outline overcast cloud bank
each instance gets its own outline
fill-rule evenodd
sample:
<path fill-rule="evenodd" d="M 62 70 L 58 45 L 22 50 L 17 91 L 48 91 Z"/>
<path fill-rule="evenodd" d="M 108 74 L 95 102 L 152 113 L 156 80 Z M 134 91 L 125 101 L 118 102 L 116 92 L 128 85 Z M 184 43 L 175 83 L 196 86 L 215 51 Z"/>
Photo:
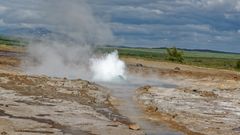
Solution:
<path fill-rule="evenodd" d="M 89 1 L 85 8 L 91 8 L 93 15 L 105 21 L 110 27 L 119 42 L 115 43 L 119 45 L 138 46 L 151 47 L 172 46 L 174 45 L 178 47 L 187 48 L 211 49 L 236 52 L 240 52 L 240 0 L 120 0 L 105 0 L 103 1 Z M 37 28 L 41 27 L 52 29 L 51 22 L 38 21 L 43 19 L 41 15 L 42 10 L 39 5 L 44 4 L 48 4 L 48 0 L 7 0 L 9 1 L 0 0 L 0 32 L 5 32 L 9 29 L 26 28 Z M 76 35 L 73 32 L 73 37 L 83 37 L 86 35 Z M 101 33 L 102 29 L 96 29 L 96 33 Z M 87 29 L 95 30 L 94 26 Z M 77 12 L 75 16 L 81 18 Z M 79 25 L 79 28 L 88 27 Z M 64 29 L 60 32 L 64 32 L 67 29 Z M 100 42 L 101 38 L 96 37 Z M 90 38 L 88 42 L 93 41 Z M 61 22 L 67 20 L 59 20 Z M 103 24 L 103 29 L 106 29 Z M 86 33 L 89 34 L 96 34 L 94 33 Z M 109 36 L 107 31 L 106 36 Z M 70 12 L 76 12 L 73 10 Z M 66 0 L 66 5 L 68 1 Z M 84 8 L 82 12 L 84 13 Z"/>

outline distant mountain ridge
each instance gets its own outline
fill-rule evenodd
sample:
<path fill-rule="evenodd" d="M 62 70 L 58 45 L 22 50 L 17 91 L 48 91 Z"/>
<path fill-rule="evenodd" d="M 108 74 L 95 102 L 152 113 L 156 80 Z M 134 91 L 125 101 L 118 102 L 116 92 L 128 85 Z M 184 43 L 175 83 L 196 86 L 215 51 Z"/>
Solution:
<path fill-rule="evenodd" d="M 14 28 L 16 29 L 6 28 L 0 29 L 0 33 L 3 35 L 9 36 L 24 37 L 40 37 L 48 35 L 52 33 L 51 31 L 45 28 L 38 27 L 40 28 L 16 28 L 18 29 Z"/>
<path fill-rule="evenodd" d="M 19 28 L 15 29 L 7 28 L 0 28 L 0 37 L 1 35 L 9 38 L 13 37 L 22 38 L 28 40 L 26 39 L 34 40 L 38 41 L 44 39 L 51 39 L 64 42 L 67 41 L 74 41 L 74 39 L 65 34 L 60 33 L 56 32 L 54 32 L 45 28 L 39 27 L 37 28 Z"/>

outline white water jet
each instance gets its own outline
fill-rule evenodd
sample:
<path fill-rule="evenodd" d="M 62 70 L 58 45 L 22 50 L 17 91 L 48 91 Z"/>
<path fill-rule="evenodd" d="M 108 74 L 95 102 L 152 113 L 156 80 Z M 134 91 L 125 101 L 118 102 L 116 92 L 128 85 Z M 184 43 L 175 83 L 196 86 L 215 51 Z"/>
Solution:
<path fill-rule="evenodd" d="M 112 81 L 123 80 L 126 78 L 125 74 L 125 70 L 126 66 L 124 62 L 123 61 L 119 59 L 118 53 L 119 52 L 115 51 L 111 53 L 103 56 L 99 58 L 92 58 L 90 61 L 90 68 L 93 74 L 93 80 L 96 81 L 102 81 L 107 82 Z"/>

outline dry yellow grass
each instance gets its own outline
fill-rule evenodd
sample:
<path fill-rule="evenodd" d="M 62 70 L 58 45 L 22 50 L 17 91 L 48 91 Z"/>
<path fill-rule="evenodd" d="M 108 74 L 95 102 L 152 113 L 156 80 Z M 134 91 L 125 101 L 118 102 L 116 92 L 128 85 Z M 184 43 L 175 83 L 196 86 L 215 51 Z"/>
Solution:
<path fill-rule="evenodd" d="M 24 52 L 26 49 L 24 47 L 18 46 L 12 46 L 1 44 L 0 45 L 0 51 L 5 51 L 18 52 Z"/>

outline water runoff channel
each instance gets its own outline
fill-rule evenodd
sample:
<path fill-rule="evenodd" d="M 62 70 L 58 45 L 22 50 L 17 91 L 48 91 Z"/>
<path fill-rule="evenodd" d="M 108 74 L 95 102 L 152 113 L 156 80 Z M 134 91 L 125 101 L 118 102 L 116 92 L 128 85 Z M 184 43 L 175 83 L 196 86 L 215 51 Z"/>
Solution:
<path fill-rule="evenodd" d="M 120 105 L 116 106 L 119 111 L 122 115 L 126 116 L 133 122 L 139 125 L 146 135 L 182 135 L 184 134 L 179 132 L 171 129 L 165 125 L 165 124 L 152 121 L 145 118 L 144 117 L 144 112 L 138 107 L 137 103 L 133 99 L 134 96 L 137 88 L 148 85 L 152 86 L 168 88 L 175 88 L 176 86 L 169 83 L 169 84 L 165 82 L 162 80 L 154 78 L 148 78 L 137 76 L 127 76 L 129 77 L 125 80 L 120 78 L 110 82 L 96 82 L 110 89 L 112 95 L 121 101 Z"/>

